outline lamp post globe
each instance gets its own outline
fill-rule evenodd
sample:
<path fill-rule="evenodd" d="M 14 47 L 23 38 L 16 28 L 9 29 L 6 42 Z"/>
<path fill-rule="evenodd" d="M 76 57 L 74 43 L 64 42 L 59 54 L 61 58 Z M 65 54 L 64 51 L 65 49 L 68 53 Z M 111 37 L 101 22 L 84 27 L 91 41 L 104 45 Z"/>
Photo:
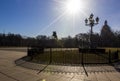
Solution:
<path fill-rule="evenodd" d="M 94 15 L 92 14 L 91 13 L 90 17 L 85 19 L 85 25 L 91 27 L 90 34 L 90 47 L 91 49 L 94 48 L 93 43 L 93 37 L 92 39 L 93 33 L 93 27 L 98 24 L 99 20 L 99 18 L 97 16 L 94 20 Z"/>

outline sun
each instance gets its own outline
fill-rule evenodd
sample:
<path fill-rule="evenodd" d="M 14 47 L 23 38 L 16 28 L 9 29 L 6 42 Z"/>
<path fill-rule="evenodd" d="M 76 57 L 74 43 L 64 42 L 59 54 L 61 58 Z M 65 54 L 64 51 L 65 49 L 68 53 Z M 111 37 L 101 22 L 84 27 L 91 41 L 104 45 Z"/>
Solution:
<path fill-rule="evenodd" d="M 80 12 L 84 5 L 83 4 L 81 0 L 67 0 L 65 4 L 65 8 L 67 12 L 67 13 L 72 14 L 76 14 Z"/>

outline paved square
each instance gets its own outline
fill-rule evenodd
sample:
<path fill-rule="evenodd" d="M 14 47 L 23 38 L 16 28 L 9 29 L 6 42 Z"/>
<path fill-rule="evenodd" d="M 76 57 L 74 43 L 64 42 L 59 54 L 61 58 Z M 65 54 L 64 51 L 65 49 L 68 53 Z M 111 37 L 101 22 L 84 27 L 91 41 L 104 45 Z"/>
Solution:
<path fill-rule="evenodd" d="M 18 66 L 15 64 L 15 60 L 16 60 L 26 55 L 26 52 L 22 51 L 24 52 L 9 51 L 5 50 L 0 50 L 0 81 L 120 81 L 120 72 L 117 71 L 113 66 L 105 65 L 95 65 L 97 66 L 91 65 L 85 65 L 85 67 L 84 67 L 88 74 L 88 77 L 86 74 L 82 66 L 61 66 L 49 65 L 46 69 L 45 67 L 45 71 L 39 73 L 39 69 L 38 67 L 42 68 L 45 66 L 41 65 L 37 65 L 29 63 L 30 64 L 26 65 L 25 63 L 22 64 L 27 66 L 26 67 L 28 67 L 32 66 L 35 70 L 33 70 Z M 21 63 L 23 62 L 22 60 Z"/>

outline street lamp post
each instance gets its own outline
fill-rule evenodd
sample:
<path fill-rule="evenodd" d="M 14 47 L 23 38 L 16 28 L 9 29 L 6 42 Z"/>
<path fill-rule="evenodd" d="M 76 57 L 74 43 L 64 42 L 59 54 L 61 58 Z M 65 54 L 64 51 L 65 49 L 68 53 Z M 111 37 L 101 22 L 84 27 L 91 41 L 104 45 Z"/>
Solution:
<path fill-rule="evenodd" d="M 97 16 L 95 20 L 93 17 L 94 15 L 92 13 L 88 19 L 86 17 L 85 21 L 85 25 L 88 26 L 92 27 L 91 28 L 90 33 L 90 48 L 93 48 L 93 42 L 92 38 L 93 32 L 93 26 L 97 25 L 99 21 L 99 18 Z"/>

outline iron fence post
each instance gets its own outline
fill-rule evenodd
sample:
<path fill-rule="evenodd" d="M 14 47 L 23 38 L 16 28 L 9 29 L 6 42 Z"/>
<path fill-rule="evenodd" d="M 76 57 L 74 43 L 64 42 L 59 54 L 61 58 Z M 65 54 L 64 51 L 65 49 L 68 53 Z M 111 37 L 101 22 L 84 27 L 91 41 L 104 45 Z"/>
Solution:
<path fill-rule="evenodd" d="M 50 48 L 50 63 L 52 63 L 52 48 Z"/>
<path fill-rule="evenodd" d="M 111 50 L 109 50 L 109 63 L 111 63 Z"/>
<path fill-rule="evenodd" d="M 83 52 L 82 54 L 82 66 L 83 64 Z"/>

